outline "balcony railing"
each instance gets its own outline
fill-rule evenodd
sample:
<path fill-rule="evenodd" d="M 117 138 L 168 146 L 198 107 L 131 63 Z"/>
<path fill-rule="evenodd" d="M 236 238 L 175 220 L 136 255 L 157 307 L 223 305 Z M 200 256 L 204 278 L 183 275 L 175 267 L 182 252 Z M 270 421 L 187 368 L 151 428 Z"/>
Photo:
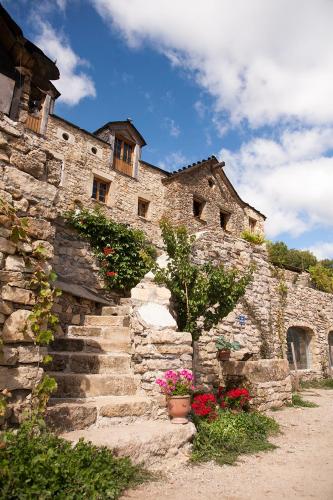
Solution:
<path fill-rule="evenodd" d="M 129 176 L 133 177 L 133 163 L 132 161 L 129 163 L 121 158 L 119 158 L 115 156 L 114 159 L 113 165 L 116 170 Z"/>

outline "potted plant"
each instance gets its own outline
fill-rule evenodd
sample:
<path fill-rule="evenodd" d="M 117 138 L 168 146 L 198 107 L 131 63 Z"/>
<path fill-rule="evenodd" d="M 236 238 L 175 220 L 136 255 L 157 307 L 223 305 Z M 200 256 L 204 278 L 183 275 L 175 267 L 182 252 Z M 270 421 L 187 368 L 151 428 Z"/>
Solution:
<path fill-rule="evenodd" d="M 241 347 L 240 343 L 236 341 L 232 342 L 226 340 L 224 336 L 219 336 L 216 341 L 215 344 L 216 347 L 218 352 L 217 355 L 219 360 L 224 361 L 225 361 L 229 360 L 231 351 L 236 351 L 240 349 Z"/>
<path fill-rule="evenodd" d="M 194 389 L 193 382 L 193 374 L 189 371 L 185 369 L 176 371 L 170 370 L 164 373 L 163 378 L 156 379 L 156 383 L 160 386 L 162 393 L 166 395 L 168 411 L 169 411 L 169 416 L 173 419 L 170 421 L 174 424 L 187 424 L 188 420 L 187 416 L 191 409 L 190 398 L 191 400 L 191 393 Z"/>

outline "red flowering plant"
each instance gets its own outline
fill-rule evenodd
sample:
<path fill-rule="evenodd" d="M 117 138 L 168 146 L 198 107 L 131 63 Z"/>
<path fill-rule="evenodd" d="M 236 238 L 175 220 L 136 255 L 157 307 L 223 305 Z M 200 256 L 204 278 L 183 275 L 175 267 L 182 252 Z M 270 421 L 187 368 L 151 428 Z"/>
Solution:
<path fill-rule="evenodd" d="M 193 375 L 191 371 L 184 369 L 176 371 L 169 370 L 164 373 L 163 378 L 157 378 L 156 382 L 160 387 L 162 392 L 167 396 L 185 396 L 190 394 L 194 390 L 193 379 Z"/>
<path fill-rule="evenodd" d="M 220 407 L 224 409 L 246 409 L 251 398 L 248 390 L 244 388 L 235 388 L 228 391 L 224 393 L 224 389 L 220 387 L 218 390 L 218 396 Z"/>
<path fill-rule="evenodd" d="M 194 396 L 193 401 L 191 406 L 194 416 L 204 418 L 210 421 L 215 420 L 218 414 L 217 408 L 218 409 L 217 401 L 215 395 L 212 393 L 206 393 L 204 394 L 198 394 Z"/>

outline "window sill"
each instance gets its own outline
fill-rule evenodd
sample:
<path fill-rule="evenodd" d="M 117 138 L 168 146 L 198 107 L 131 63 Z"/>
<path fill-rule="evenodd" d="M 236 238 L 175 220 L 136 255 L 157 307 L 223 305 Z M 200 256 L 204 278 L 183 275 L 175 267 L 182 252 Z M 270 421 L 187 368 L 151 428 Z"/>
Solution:
<path fill-rule="evenodd" d="M 201 223 L 202 224 L 206 225 L 207 223 L 207 221 L 198 216 L 193 216 L 195 220 Z"/>
<path fill-rule="evenodd" d="M 138 215 L 138 217 L 137 215 L 138 219 L 144 222 L 151 222 L 151 219 L 141 216 Z"/>

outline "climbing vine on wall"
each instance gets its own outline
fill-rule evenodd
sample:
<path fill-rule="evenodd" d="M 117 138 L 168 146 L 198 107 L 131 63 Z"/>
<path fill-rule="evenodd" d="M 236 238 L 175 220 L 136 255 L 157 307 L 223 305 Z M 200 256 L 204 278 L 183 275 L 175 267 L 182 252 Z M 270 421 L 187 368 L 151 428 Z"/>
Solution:
<path fill-rule="evenodd" d="M 276 290 L 278 297 L 278 306 L 276 316 L 276 328 L 277 334 L 279 341 L 279 356 L 284 359 L 286 358 L 286 342 L 285 319 L 285 313 L 287 304 L 288 288 L 285 279 L 285 271 L 276 267 L 272 267 L 272 274 L 277 280 Z"/>
<path fill-rule="evenodd" d="M 101 264 L 101 273 L 109 289 L 115 289 L 128 291 L 136 285 L 153 266 L 156 255 L 156 250 L 146 239 L 145 235 L 142 231 L 131 228 L 127 225 L 118 223 L 107 217 L 98 209 L 91 210 L 87 209 L 78 209 L 64 213 L 65 219 L 83 236 L 88 240 Z"/>
<path fill-rule="evenodd" d="M 209 263 L 202 265 L 197 265 L 192 262 L 191 257 L 192 246 L 195 238 L 189 235 L 185 226 L 174 227 L 166 220 L 162 220 L 160 224 L 162 236 L 169 259 L 166 269 L 157 268 L 155 280 L 159 283 L 165 284 L 171 291 L 177 312 L 178 326 L 181 330 L 191 332 L 194 339 L 198 338 L 203 330 L 209 330 L 231 311 L 232 311 L 240 297 L 244 295 L 246 287 L 252 278 L 252 269 L 242 275 L 237 269 L 226 270 L 223 265 L 214 266 Z"/>
<path fill-rule="evenodd" d="M 10 231 L 9 239 L 17 245 L 17 253 L 23 258 L 25 266 L 31 273 L 30 287 L 35 293 L 35 302 L 28 317 L 27 323 L 25 329 L 29 330 L 29 334 L 33 333 L 33 342 L 37 348 L 38 368 L 41 362 L 45 364 L 53 360 L 49 355 L 41 357 L 40 347 L 47 345 L 54 339 L 54 333 L 59 322 L 58 318 L 52 311 L 55 298 L 62 293 L 53 286 L 57 276 L 52 270 L 47 262 L 47 249 L 41 244 L 34 247 L 31 254 L 26 253 L 25 244 L 30 244 L 31 240 L 28 234 L 28 230 L 29 226 L 28 219 L 17 216 L 15 208 L 8 202 L 0 199 L 0 212 L 6 217 Z M 40 381 L 36 378 L 33 387 L 28 416 L 39 415 L 45 410 L 47 402 L 51 393 L 56 389 L 56 381 L 52 378 L 45 374 Z M 4 415 L 6 411 L 6 401 L 10 396 L 9 391 L 4 390 L 0 396 L 0 415 Z"/>

